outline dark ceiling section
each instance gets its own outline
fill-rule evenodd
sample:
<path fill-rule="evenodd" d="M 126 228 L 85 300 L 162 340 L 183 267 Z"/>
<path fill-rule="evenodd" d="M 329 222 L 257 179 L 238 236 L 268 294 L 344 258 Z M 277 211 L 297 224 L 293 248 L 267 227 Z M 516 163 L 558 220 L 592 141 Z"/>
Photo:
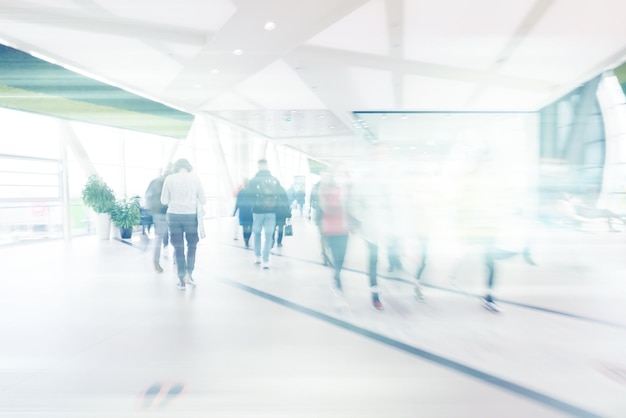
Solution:
<path fill-rule="evenodd" d="M 104 125 L 182 139 L 186 137 L 194 119 L 193 115 L 144 98 L 107 84 L 99 82 L 10 47 L 0 45 L 0 106 L 25 111 L 80 121 Z"/>

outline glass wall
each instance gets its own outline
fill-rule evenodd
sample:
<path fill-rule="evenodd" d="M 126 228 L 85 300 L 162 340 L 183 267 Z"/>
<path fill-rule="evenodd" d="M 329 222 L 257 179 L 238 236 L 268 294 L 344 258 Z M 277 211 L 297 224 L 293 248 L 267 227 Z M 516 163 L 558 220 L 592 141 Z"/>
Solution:
<path fill-rule="evenodd" d="M 62 236 L 62 223 L 60 181 L 60 166 L 58 160 L 35 157 L 20 157 L 7 154 L 0 154 L 0 217 L 0 244 L 4 244 L 37 238 L 57 238 Z"/>
<path fill-rule="evenodd" d="M 599 85 L 597 95 L 604 121 L 606 141 L 606 157 L 603 174 L 602 190 L 598 205 L 600 207 L 609 209 L 620 214 L 626 214 L 626 98 L 623 90 L 617 78 L 613 73 L 606 73 Z"/>
<path fill-rule="evenodd" d="M 540 197 L 545 206 L 562 198 L 564 192 L 574 195 L 590 204 L 595 205 L 600 194 L 605 163 L 605 139 L 604 124 L 597 98 L 599 77 L 588 82 L 540 111 Z"/>
<path fill-rule="evenodd" d="M 535 215 L 537 208 L 536 192 L 538 165 L 538 117 L 537 113 L 441 112 L 363 112 L 355 115 L 365 138 L 375 145 L 362 150 L 362 154 L 354 161 L 353 180 L 361 194 L 375 201 L 383 202 L 393 210 L 393 219 L 386 219 L 387 227 L 395 233 L 412 254 L 420 254 L 421 236 L 425 237 L 440 250 L 448 249 L 468 238 L 474 239 L 488 233 L 495 238 L 502 248 L 521 244 L 525 239 L 525 224 Z"/>
<path fill-rule="evenodd" d="M 118 198 L 137 196 L 142 198 L 149 183 L 170 162 L 180 158 L 188 158 L 202 181 L 208 194 L 206 217 L 230 216 L 234 205 L 234 192 L 243 179 L 255 176 L 258 158 L 267 158 L 274 174 L 287 184 L 295 177 L 309 175 L 305 155 L 295 150 L 274 144 L 269 140 L 208 117 L 197 117 L 186 139 L 181 140 L 149 134 L 66 120 L 6 109 L 0 109 L 0 117 L 5 133 L 0 145 L 0 244 L 12 243 L 41 238 L 61 238 L 63 234 L 63 170 L 67 173 L 71 235 L 94 234 L 95 217 L 92 211 L 85 208 L 81 199 L 81 192 L 89 173 L 96 171 L 114 191 Z"/>

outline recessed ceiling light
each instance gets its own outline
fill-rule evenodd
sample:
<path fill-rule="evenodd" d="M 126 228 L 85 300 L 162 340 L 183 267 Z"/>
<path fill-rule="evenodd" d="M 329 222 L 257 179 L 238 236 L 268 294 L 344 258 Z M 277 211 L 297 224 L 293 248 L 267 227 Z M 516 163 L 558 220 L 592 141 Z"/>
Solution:
<path fill-rule="evenodd" d="M 211 70 L 210 69 L 210 74 L 211 74 L 215 75 L 220 73 L 220 70 L 216 68 L 215 68 Z"/>
<path fill-rule="evenodd" d="M 276 26 L 275 22 L 269 21 L 264 25 L 264 29 L 268 31 L 274 30 Z"/>
<path fill-rule="evenodd" d="M 234 55 L 242 55 L 243 51 L 240 49 L 235 49 L 233 52 Z"/>

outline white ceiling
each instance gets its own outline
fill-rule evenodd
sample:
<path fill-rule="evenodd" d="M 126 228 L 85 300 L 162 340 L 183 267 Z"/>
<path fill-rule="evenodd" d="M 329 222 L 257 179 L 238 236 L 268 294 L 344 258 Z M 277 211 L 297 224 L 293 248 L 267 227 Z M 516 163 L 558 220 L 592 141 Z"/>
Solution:
<path fill-rule="evenodd" d="M 350 143 L 359 137 L 352 111 L 424 111 L 537 110 L 605 70 L 616 67 L 626 59 L 626 3 L 622 0 L 437 0 L 174 0 L 1 0 L 0 5 L 0 41 L 133 92 L 195 114 L 212 115 L 279 142 L 291 145 L 319 158 L 329 160 L 350 152 Z M 275 22 L 275 30 L 268 31 L 263 28 L 267 21 Z"/>

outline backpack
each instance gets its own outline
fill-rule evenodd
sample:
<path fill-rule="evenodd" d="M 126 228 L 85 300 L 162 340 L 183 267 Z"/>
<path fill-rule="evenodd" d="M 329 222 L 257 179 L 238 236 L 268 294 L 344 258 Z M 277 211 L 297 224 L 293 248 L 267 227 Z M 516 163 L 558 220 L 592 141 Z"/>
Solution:
<path fill-rule="evenodd" d="M 257 197 L 256 202 L 256 208 L 268 212 L 273 212 L 278 204 L 278 198 L 281 187 L 277 179 L 271 176 L 262 178 L 260 180 L 256 185 L 256 193 Z"/>
<path fill-rule="evenodd" d="M 275 211 L 277 219 L 287 219 L 292 217 L 291 206 L 288 198 L 286 193 L 282 189 L 277 200 L 277 207 Z"/>
<path fill-rule="evenodd" d="M 162 190 L 165 179 L 165 177 L 160 177 L 151 181 L 146 191 L 145 198 L 145 206 L 150 212 L 155 213 L 165 213 L 168 207 L 161 203 L 161 198 Z"/>

